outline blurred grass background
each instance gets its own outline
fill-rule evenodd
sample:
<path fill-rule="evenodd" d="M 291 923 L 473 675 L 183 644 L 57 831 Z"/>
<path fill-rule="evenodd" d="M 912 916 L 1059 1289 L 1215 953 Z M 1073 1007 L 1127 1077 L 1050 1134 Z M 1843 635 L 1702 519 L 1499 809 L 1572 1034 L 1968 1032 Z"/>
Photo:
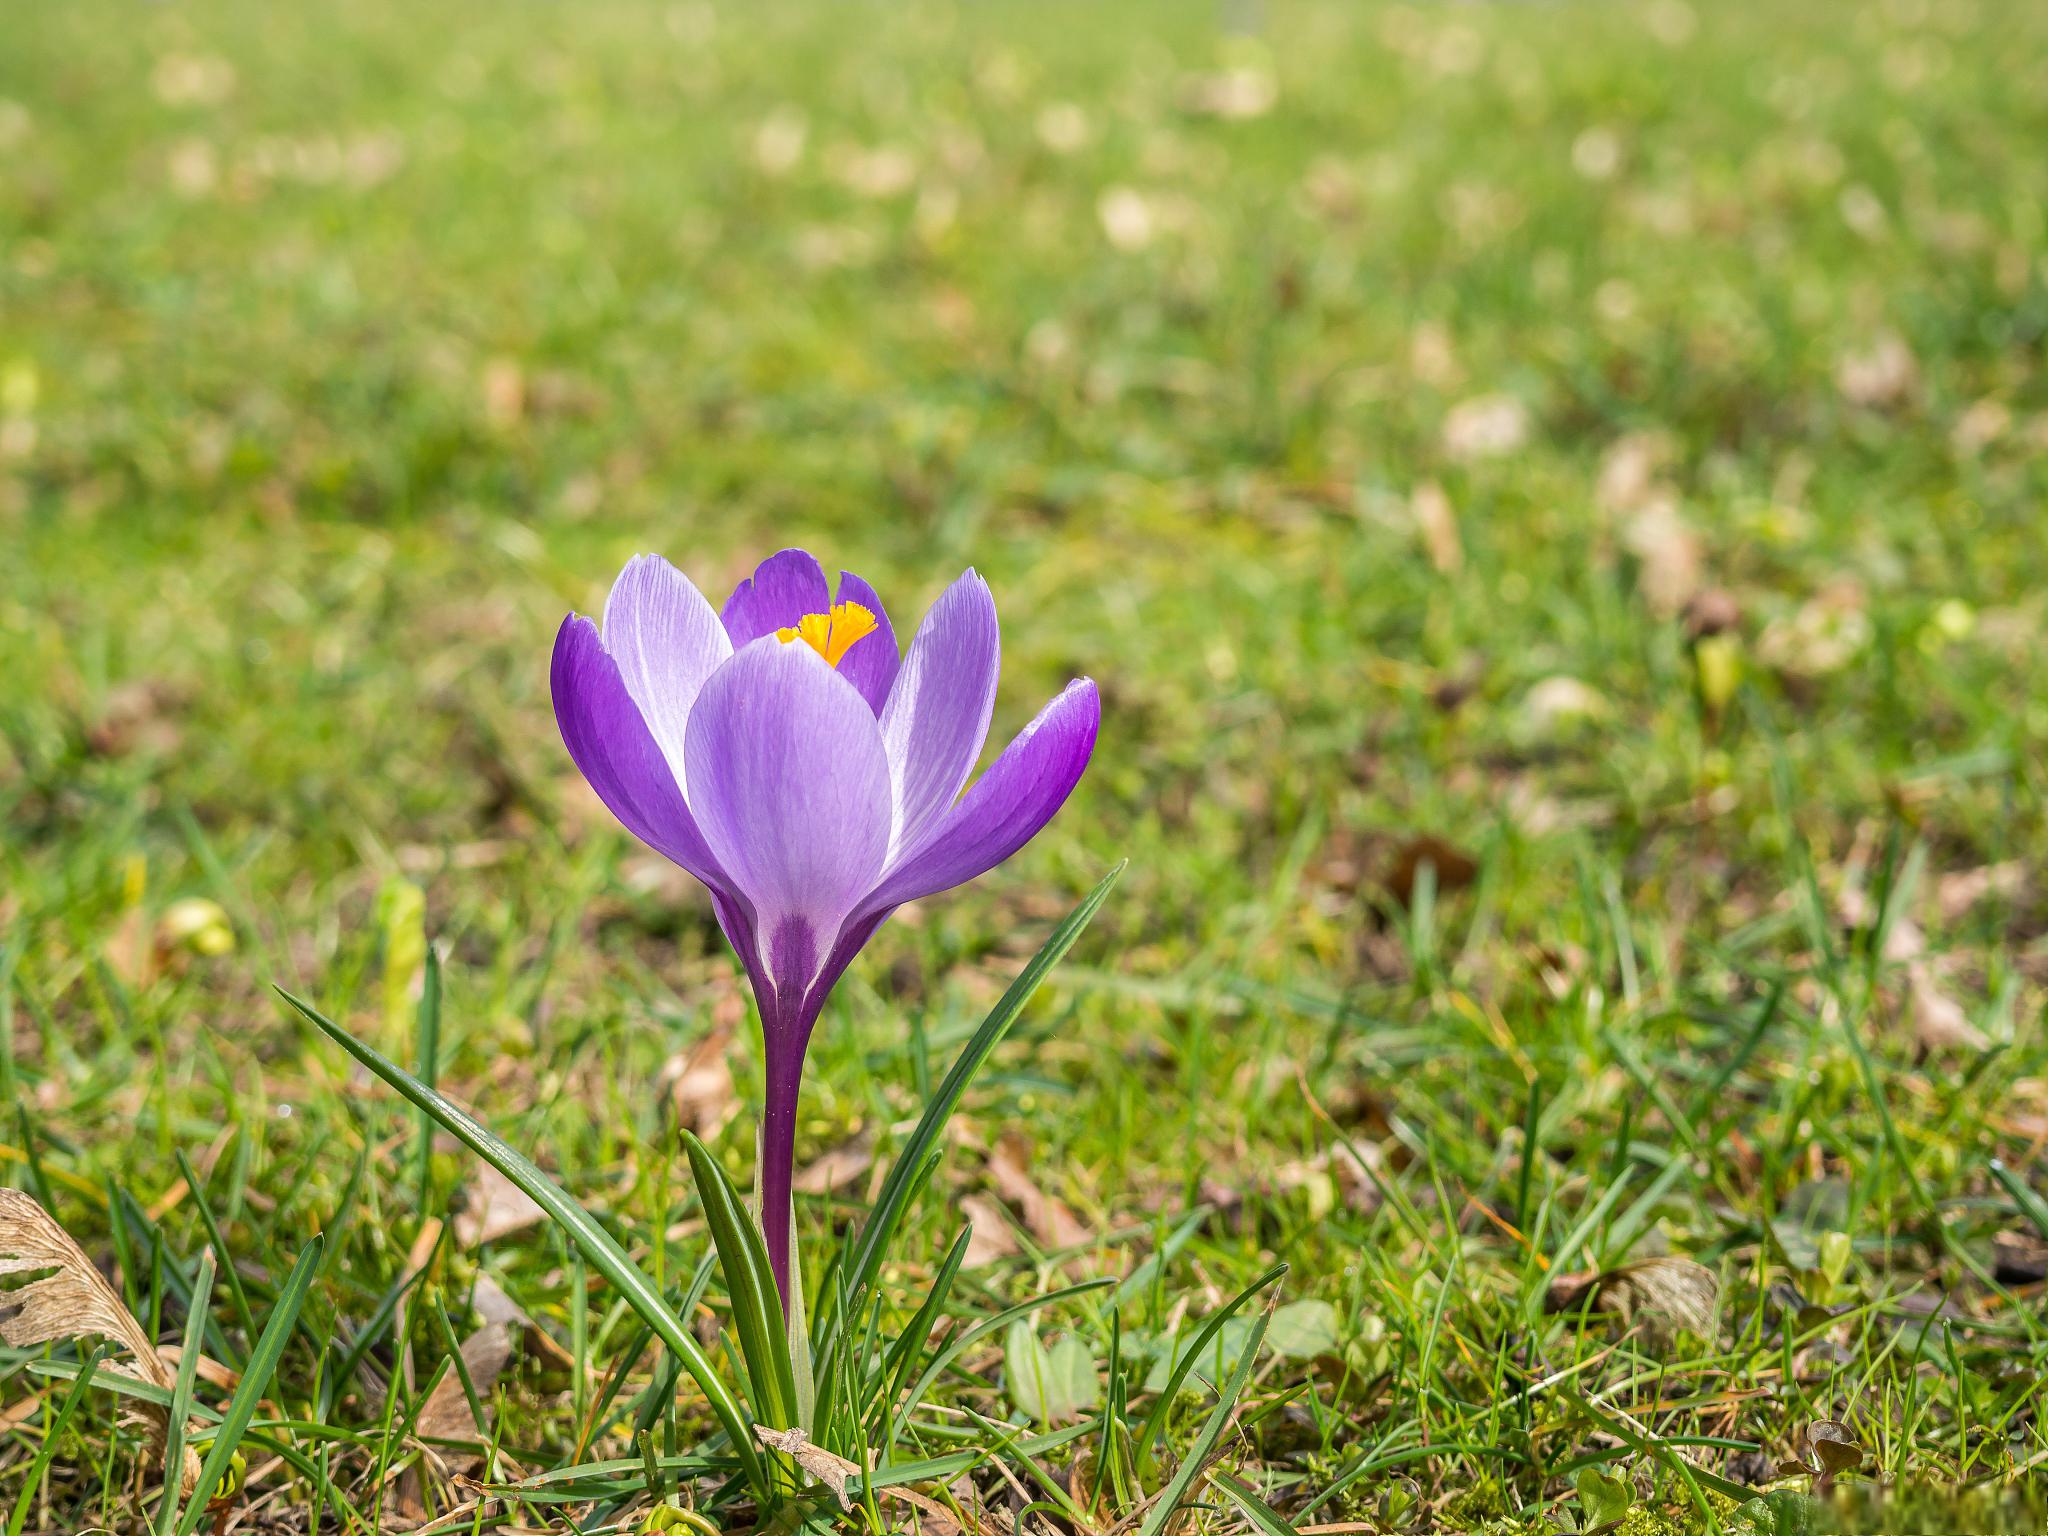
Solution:
<path fill-rule="evenodd" d="M 1076 672 L 1103 684 L 1104 744 L 1075 802 L 1012 867 L 890 926 L 820 1031 L 804 1140 L 811 1152 L 897 1123 L 948 1037 L 1110 861 L 1134 867 L 978 1123 L 1026 1129 L 1038 1177 L 1103 1231 L 1208 1199 L 1212 1302 L 1280 1253 L 1304 1289 L 1418 1347 L 1454 1271 L 1469 1359 L 1425 1351 L 1392 1387 L 1334 1404 L 1320 1463 L 1270 1461 L 1311 1487 L 1371 1425 L 1428 1417 L 1432 1371 L 1464 1424 L 1500 1345 L 1493 1308 L 1544 1279 L 1477 1209 L 1512 1204 L 1532 1083 L 1542 1112 L 1542 1189 L 1584 1211 L 1628 1172 L 1685 1166 L 1615 1244 L 1551 1257 L 1568 1270 L 1674 1247 L 1757 1281 L 1813 1262 L 1767 1237 L 1787 1200 L 1856 1235 L 1870 1301 L 1977 1284 L 1953 1250 L 2027 1236 L 1986 1165 L 2029 1170 L 2048 1131 L 2039 1016 L 2048 958 L 2042 827 L 2048 13 L 2019 3 L 1054 6 L 850 5 L 116 5 L 94 0 L 13 15 L 0 54 L 0 744 L 10 1159 L 70 1170 L 81 1232 L 104 1226 L 110 1176 L 147 1209 L 231 1126 L 272 1209 L 245 1233 L 262 1267 L 330 1215 L 356 1155 L 405 1118 L 349 1098 L 342 1065 L 282 1021 L 263 990 L 278 979 L 398 1046 L 407 1015 L 389 939 L 414 887 L 449 958 L 449 1078 L 509 1137 L 651 1218 L 664 1063 L 734 1007 L 733 971 L 699 896 L 615 831 L 575 780 L 546 705 L 546 654 L 563 611 L 593 611 L 625 556 L 659 549 L 717 595 L 771 549 L 798 542 L 876 582 L 900 630 L 969 562 L 991 579 L 1007 631 L 998 740 Z M 1720 1428 L 1779 1451 L 1809 1416 L 1855 1420 L 1888 1475 L 1960 1484 L 2037 1466 L 2041 1432 L 1997 1361 L 2045 1358 L 2033 1323 L 1965 1368 L 1930 1367 L 1865 1331 Z M 1328 1168 L 1333 1119 L 1397 1168 L 1435 1230 L 1424 1246 Z M 404 1260 L 404 1239 L 358 1218 L 347 1282 L 374 1295 Z M 1531 1513 L 1560 1486 L 1481 1462 L 1498 1518 Z M 179 926 L 185 897 L 218 901 L 231 938 Z M 518 1282 L 536 1312 L 560 1302 L 542 1254 Z M 413 1197 L 397 1175 L 369 1186 L 388 1225 Z"/>

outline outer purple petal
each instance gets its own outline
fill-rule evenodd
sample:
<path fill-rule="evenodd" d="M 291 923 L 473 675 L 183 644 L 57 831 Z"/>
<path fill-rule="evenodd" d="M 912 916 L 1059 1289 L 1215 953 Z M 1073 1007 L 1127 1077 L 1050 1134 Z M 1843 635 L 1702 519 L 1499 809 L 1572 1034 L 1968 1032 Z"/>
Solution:
<path fill-rule="evenodd" d="M 710 851 L 686 803 L 680 783 L 633 700 L 615 660 L 605 650 L 595 623 L 573 613 L 562 623 L 552 657 L 551 690 L 559 727 L 573 761 L 606 805 L 631 833 L 718 892 L 727 886 L 724 870 Z"/>
<path fill-rule="evenodd" d="M 841 571 L 837 597 L 838 602 L 855 602 L 868 609 L 876 619 L 877 629 L 850 647 L 838 666 L 841 673 L 850 680 L 879 716 L 899 673 L 901 659 L 894 631 L 880 598 L 869 584 L 853 573 Z"/>
<path fill-rule="evenodd" d="M 877 723 L 862 697 L 808 645 L 766 638 L 746 646 L 709 679 L 689 717 L 684 755 L 690 807 L 731 886 L 753 910 L 757 966 L 779 994 L 774 1012 L 783 1013 L 814 981 L 848 913 L 870 892 L 886 857 L 890 825 L 890 778 Z"/>
<path fill-rule="evenodd" d="M 1071 792 L 1090 760 L 1100 725 L 1100 701 L 1094 682 L 1086 678 L 1074 681 L 1010 742 L 994 765 L 973 786 L 923 844 L 897 860 L 862 910 L 862 919 L 969 881 L 1013 855 L 1051 819 Z"/>
<path fill-rule="evenodd" d="M 626 688 L 666 759 L 680 781 L 687 716 L 705 680 L 732 654 L 732 644 L 716 612 L 688 578 L 659 555 L 641 555 L 629 562 L 613 585 L 606 604 L 602 625 L 603 646 L 617 663 Z"/>
<path fill-rule="evenodd" d="M 735 651 L 781 628 L 794 627 L 803 616 L 827 611 L 832 604 L 829 590 L 820 563 L 805 550 L 785 549 L 760 564 L 752 577 L 740 581 L 720 614 Z"/>
<path fill-rule="evenodd" d="M 979 759 L 994 708 L 1001 645 L 993 599 L 984 580 L 970 568 L 939 597 L 920 625 L 879 720 L 894 782 L 896 823 L 890 856 L 919 847 L 933 826 L 949 811 Z"/>

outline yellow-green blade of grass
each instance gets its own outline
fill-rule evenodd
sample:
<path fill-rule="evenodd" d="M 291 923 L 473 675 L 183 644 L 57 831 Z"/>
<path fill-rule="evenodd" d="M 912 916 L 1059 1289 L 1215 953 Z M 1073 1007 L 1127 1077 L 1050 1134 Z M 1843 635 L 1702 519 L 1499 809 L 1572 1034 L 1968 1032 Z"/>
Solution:
<path fill-rule="evenodd" d="M 95 1346 L 79 1367 L 73 1386 L 44 1435 L 42 1443 L 28 1468 L 12 1509 L 6 1528 L 6 1536 L 21 1536 L 37 1489 L 72 1419 L 87 1396 L 101 1359 L 103 1346 Z"/>
<path fill-rule="evenodd" d="M 778 1494 L 757 1451 L 747 1413 L 680 1318 L 669 1311 L 656 1287 L 597 1221 L 535 1165 L 467 1113 L 295 995 L 277 987 L 280 996 L 311 1023 L 527 1194 L 567 1235 L 674 1354 L 699 1387 L 732 1446 L 748 1485 L 762 1501 L 772 1503 Z"/>
<path fill-rule="evenodd" d="M 1214 1409 L 1165 1490 L 1144 1521 L 1139 1536 L 1160 1536 L 1171 1524 L 1197 1478 L 1204 1473 L 1252 1372 L 1271 1317 L 1271 1307 L 1260 1314 L 1239 1360 Z"/>
<path fill-rule="evenodd" d="M 1153 1440 L 1163 1426 L 1182 1384 L 1197 1362 L 1203 1358 L 1227 1321 L 1257 1294 L 1276 1282 L 1287 1273 L 1288 1266 L 1284 1263 L 1273 1266 L 1205 1321 L 1185 1352 L 1177 1361 L 1164 1388 L 1159 1394 L 1141 1430 L 1133 1455 L 1134 1462 L 1142 1470 L 1149 1466 L 1149 1454 Z M 1257 1328 L 1262 1336 L 1266 1323 L 1262 1320 Z"/>
<path fill-rule="evenodd" d="M 983 1021 L 932 1096 L 915 1128 L 894 1160 L 845 1267 L 844 1291 L 857 1314 L 877 1276 L 917 1184 L 927 1172 L 926 1160 L 973 1077 L 1012 1026 L 1044 980 L 1080 937 L 1126 868 L 1127 861 L 1119 861 L 1057 927 Z M 821 1297 L 812 1337 L 821 1394 L 832 1377 L 831 1362 L 844 1321 L 831 1293 Z M 821 1401 L 817 1414 L 821 1422 L 829 1417 L 831 1405 Z"/>
<path fill-rule="evenodd" d="M 699 1137 L 685 1131 L 685 1147 L 699 1197 L 726 1282 L 735 1330 L 753 1388 L 753 1405 L 762 1422 L 775 1429 L 797 1428 L 797 1398 L 787 1329 L 763 1237 L 728 1177 Z"/>
<path fill-rule="evenodd" d="M 198 1527 L 214 1490 L 220 1487 L 287 1345 L 315 1275 L 325 1240 L 318 1234 L 304 1247 L 278 1296 L 270 1316 L 255 1345 L 203 1463 L 193 1494 L 176 1526 L 178 1536 L 190 1536 Z"/>
<path fill-rule="evenodd" d="M 203 1351 L 208 1315 L 217 1262 L 212 1248 L 203 1251 L 191 1292 L 190 1309 L 172 1396 L 165 1439 L 164 1489 L 157 1522 L 159 1533 L 171 1532 L 179 1509 L 182 1485 L 187 1421 L 196 1387 L 198 1362 Z"/>

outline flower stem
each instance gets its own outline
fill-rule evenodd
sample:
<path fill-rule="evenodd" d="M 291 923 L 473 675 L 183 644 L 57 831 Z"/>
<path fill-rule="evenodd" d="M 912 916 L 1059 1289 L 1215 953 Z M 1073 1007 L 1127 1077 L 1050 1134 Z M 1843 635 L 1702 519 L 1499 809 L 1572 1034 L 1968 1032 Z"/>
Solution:
<path fill-rule="evenodd" d="M 792 1243 L 794 1147 L 804 1052 L 769 1038 L 766 1050 L 766 1088 L 759 1171 L 763 1237 L 784 1311 L 788 1315 Z"/>

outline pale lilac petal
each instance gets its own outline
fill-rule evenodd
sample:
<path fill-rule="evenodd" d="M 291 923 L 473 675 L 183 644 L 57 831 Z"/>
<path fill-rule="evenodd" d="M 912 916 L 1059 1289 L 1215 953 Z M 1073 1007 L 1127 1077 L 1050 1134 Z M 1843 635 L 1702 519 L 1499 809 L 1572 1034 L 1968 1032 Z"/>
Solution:
<path fill-rule="evenodd" d="M 836 601 L 856 603 L 870 611 L 876 620 L 877 630 L 851 645 L 839 664 L 839 671 L 852 682 L 878 716 L 881 712 L 899 673 L 901 658 L 893 628 L 878 595 L 868 583 L 853 573 L 841 571 Z"/>
<path fill-rule="evenodd" d="M 782 628 L 794 628 L 804 616 L 828 611 L 832 601 L 823 571 L 816 558 L 804 550 L 791 548 L 778 552 L 759 565 L 752 576 L 740 582 L 723 607 L 721 618 L 735 650 Z"/>
<path fill-rule="evenodd" d="M 617 663 L 628 692 L 679 781 L 681 777 L 687 716 L 704 682 L 732 653 L 732 643 L 716 612 L 689 579 L 659 555 L 641 555 L 629 562 L 613 585 L 606 603 L 601 629 L 604 647 Z"/>
<path fill-rule="evenodd" d="M 894 784 L 896 818 L 890 856 L 919 847 L 928 832 L 952 806 L 978 761 L 993 711 L 999 667 L 1000 640 L 993 598 L 984 580 L 971 568 L 943 592 L 921 623 L 879 719 Z"/>
<path fill-rule="evenodd" d="M 862 919 L 969 881 L 1013 855 L 1053 817 L 1079 780 L 1090 759 L 1100 726 L 1100 700 L 1092 679 L 1075 680 L 1025 727 L 923 843 L 896 861 L 862 911 Z"/>
<path fill-rule="evenodd" d="M 726 885 L 725 873 L 707 846 L 685 800 L 681 784 L 633 700 L 614 658 L 605 651 L 596 624 L 573 613 L 564 621 L 557 638 L 551 668 L 551 689 L 558 725 L 573 761 L 605 804 L 633 835 L 717 891 Z"/>
<path fill-rule="evenodd" d="M 768 638 L 746 645 L 709 679 L 690 715 L 684 752 L 690 805 L 709 847 L 754 918 L 755 963 L 773 981 L 779 1013 L 809 988 L 849 912 L 872 889 L 886 857 L 890 824 L 890 777 L 877 722 L 858 692 L 809 646 Z"/>

